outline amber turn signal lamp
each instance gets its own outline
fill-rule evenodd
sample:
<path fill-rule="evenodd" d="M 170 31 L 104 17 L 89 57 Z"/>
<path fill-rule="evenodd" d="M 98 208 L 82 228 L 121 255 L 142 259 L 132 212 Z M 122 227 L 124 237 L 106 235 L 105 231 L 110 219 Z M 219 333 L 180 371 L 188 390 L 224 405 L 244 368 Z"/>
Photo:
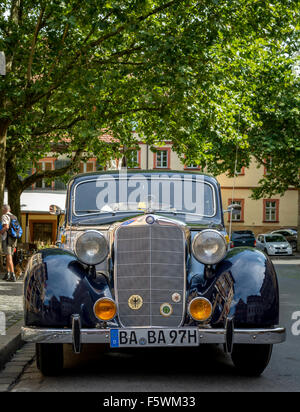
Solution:
<path fill-rule="evenodd" d="M 212 306 L 210 302 L 205 298 L 201 297 L 197 297 L 192 300 L 189 305 L 188 310 L 190 315 L 194 320 L 199 321 L 204 321 L 208 319 L 211 316 L 212 312 Z"/>
<path fill-rule="evenodd" d="M 116 314 L 117 310 L 116 304 L 115 303 L 112 299 L 106 298 L 100 298 L 94 305 L 94 310 L 95 316 L 99 319 L 103 321 L 108 321 L 114 318 Z"/>

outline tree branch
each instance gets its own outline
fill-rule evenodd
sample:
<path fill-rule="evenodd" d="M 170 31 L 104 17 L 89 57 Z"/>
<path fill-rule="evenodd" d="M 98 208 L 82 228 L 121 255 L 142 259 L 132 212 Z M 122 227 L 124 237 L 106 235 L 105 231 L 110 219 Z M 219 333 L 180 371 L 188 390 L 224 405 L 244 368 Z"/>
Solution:
<path fill-rule="evenodd" d="M 57 64 L 60 57 L 62 53 L 62 49 L 60 49 L 57 56 L 55 60 L 51 66 L 48 73 L 48 77 L 50 77 L 51 74 L 56 64 Z M 69 26 L 69 24 L 67 23 L 64 30 L 61 42 L 61 48 L 63 45 L 68 32 Z"/>
<path fill-rule="evenodd" d="M 34 174 L 27 177 L 22 181 L 22 191 L 29 187 L 37 181 L 44 178 L 53 178 L 57 177 L 62 176 L 72 169 L 78 165 L 80 161 L 83 156 L 84 151 L 80 147 L 75 153 L 70 163 L 66 166 L 55 170 L 43 171 L 35 172 Z"/>
<path fill-rule="evenodd" d="M 35 29 L 34 35 L 32 41 L 31 47 L 28 64 L 27 75 L 27 82 L 30 82 L 32 78 L 32 72 L 31 74 L 33 60 L 35 49 L 36 44 L 38 35 L 40 30 L 42 26 L 42 21 L 45 9 L 45 5 L 43 6 L 42 7 L 39 16 Z"/>
<path fill-rule="evenodd" d="M 63 125 L 63 123 L 68 119 L 65 119 L 56 126 L 54 126 L 46 130 L 42 131 L 34 131 L 33 129 L 32 135 L 37 136 L 45 135 L 55 131 L 58 130 L 65 130 L 69 129 L 77 123 L 83 120 L 87 120 L 85 116 L 77 116 L 77 117 L 67 124 Z"/>

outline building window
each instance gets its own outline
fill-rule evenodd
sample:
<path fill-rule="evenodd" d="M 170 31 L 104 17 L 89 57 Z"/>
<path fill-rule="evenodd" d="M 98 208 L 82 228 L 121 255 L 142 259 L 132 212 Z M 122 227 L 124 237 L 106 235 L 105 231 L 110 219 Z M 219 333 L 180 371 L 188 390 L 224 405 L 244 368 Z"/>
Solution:
<path fill-rule="evenodd" d="M 36 170 L 36 172 L 41 171 L 47 171 L 54 170 L 54 160 L 48 159 L 50 160 L 43 160 L 38 163 L 35 170 L 33 170 L 33 174 Z M 54 185 L 54 182 L 50 182 L 46 180 L 48 179 L 39 179 L 35 184 L 33 188 L 40 189 L 52 189 Z"/>
<path fill-rule="evenodd" d="M 278 222 L 279 220 L 279 199 L 264 199 L 264 222 Z"/>
<path fill-rule="evenodd" d="M 166 149 L 159 149 L 157 153 L 154 153 L 154 168 L 159 169 L 166 169 L 170 168 L 170 149 L 168 148 Z"/>
<path fill-rule="evenodd" d="M 80 162 L 80 173 L 86 173 L 95 171 L 95 162 L 93 161 L 88 161 L 86 162 Z"/>
<path fill-rule="evenodd" d="M 29 223 L 30 229 L 30 238 L 31 242 L 36 243 L 43 243 L 44 245 L 51 244 L 54 242 L 55 238 L 55 221 L 33 220 L 32 219 Z"/>
<path fill-rule="evenodd" d="M 232 204 L 236 204 L 241 206 L 241 210 L 236 212 L 232 214 L 232 222 L 244 222 L 244 199 L 234 199 L 232 202 L 232 198 L 228 200 L 228 205 Z M 231 213 L 228 213 L 228 222 L 230 222 L 230 219 Z"/>
<path fill-rule="evenodd" d="M 140 168 L 141 166 L 141 150 L 134 150 L 130 152 L 128 156 L 129 168 Z"/>
<path fill-rule="evenodd" d="M 193 163 L 189 163 L 191 164 L 186 164 L 184 165 L 184 169 L 189 170 L 189 169 L 192 170 L 200 170 L 200 166 Z"/>

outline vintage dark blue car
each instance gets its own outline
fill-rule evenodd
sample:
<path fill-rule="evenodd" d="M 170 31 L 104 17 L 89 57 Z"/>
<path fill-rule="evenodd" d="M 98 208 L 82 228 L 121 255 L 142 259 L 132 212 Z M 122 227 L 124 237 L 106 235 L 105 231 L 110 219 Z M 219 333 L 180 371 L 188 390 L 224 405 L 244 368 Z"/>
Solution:
<path fill-rule="evenodd" d="M 36 343 L 37 366 L 44 375 L 57 375 L 63 368 L 63 344 L 72 344 L 75 353 L 80 353 L 82 344 L 96 343 L 105 344 L 113 350 L 144 347 L 191 347 L 206 344 L 221 344 L 241 373 L 252 375 L 260 375 L 269 363 L 273 345 L 285 341 L 285 329 L 278 326 L 279 318 L 279 299 L 277 278 L 272 262 L 264 253 L 251 247 L 228 248 L 229 240 L 225 230 L 219 183 L 213 177 L 199 173 L 148 171 L 133 172 L 121 171 L 76 175 L 68 184 L 65 219 L 58 238 L 59 247 L 41 250 L 30 259 L 25 276 L 24 299 L 25 324 L 22 330 L 23 340 Z M 61 210 L 52 204 L 50 213 L 61 214 Z"/>

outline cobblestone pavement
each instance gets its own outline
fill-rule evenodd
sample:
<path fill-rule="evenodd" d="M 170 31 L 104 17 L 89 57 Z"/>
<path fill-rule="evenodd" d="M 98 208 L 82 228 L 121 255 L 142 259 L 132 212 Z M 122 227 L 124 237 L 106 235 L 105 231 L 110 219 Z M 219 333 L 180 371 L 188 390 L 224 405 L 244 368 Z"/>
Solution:
<path fill-rule="evenodd" d="M 0 392 L 5 392 L 10 391 L 19 380 L 22 375 L 25 380 L 28 375 L 29 374 L 23 373 L 27 366 L 33 361 L 35 354 L 35 345 L 31 343 L 26 343 L 22 348 L 17 351 L 10 361 L 6 364 L 4 369 L 0 373 Z M 26 391 L 26 388 L 23 390 Z"/>
<path fill-rule="evenodd" d="M 15 283 L 11 282 L 7 282 L 0 279 L 0 312 L 5 312 L 6 324 L 6 329 L 7 329 L 23 318 L 23 280 L 19 280 Z"/>

